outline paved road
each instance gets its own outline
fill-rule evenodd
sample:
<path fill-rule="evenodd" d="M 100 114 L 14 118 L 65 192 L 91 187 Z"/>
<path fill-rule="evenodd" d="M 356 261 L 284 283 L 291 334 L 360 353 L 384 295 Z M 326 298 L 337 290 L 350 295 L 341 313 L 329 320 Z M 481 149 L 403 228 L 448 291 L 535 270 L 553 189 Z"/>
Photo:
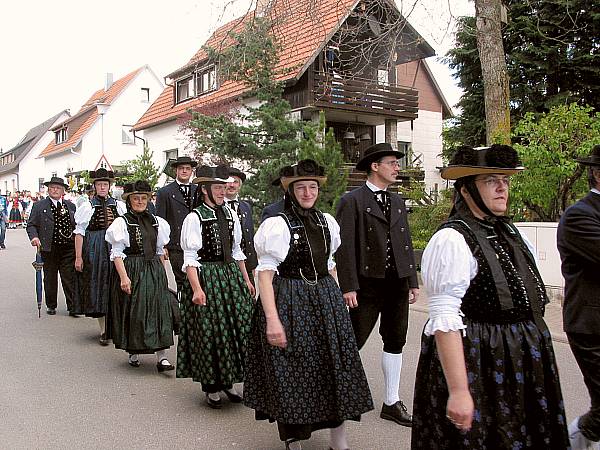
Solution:
<path fill-rule="evenodd" d="M 252 411 L 240 405 L 227 405 L 219 412 L 204 406 L 199 386 L 188 380 L 175 379 L 174 373 L 158 374 L 155 367 L 155 358 L 151 355 L 142 356 L 142 366 L 137 369 L 128 367 L 126 353 L 97 345 L 98 327 L 94 319 L 67 317 L 61 293 L 58 315 L 37 317 L 31 262 L 35 256 L 23 230 L 7 230 L 7 250 L 0 251 L 0 343 L 0 448 L 5 449 L 253 449 L 282 449 L 274 425 L 254 420 Z M 409 449 L 410 430 L 378 418 L 382 397 L 382 379 L 379 360 L 380 338 L 375 334 L 361 353 L 376 405 L 376 411 L 366 414 L 361 422 L 348 424 L 350 444 L 355 449 Z M 555 345 L 569 420 L 585 411 L 589 401 L 573 356 L 565 343 L 557 341 Z M 410 410 L 420 334 L 427 315 L 421 307 L 412 309 L 411 324 L 405 355 L 401 394 Z M 305 449 L 327 449 L 328 431 L 314 433 L 310 442 L 304 444 Z M 171 348 L 169 357 L 175 362 L 175 350 Z"/>

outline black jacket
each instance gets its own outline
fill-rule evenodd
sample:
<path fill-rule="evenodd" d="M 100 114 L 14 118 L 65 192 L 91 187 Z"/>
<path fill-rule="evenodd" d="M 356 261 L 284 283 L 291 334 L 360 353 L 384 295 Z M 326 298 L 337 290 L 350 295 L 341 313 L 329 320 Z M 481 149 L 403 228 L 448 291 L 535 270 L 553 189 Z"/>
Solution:
<path fill-rule="evenodd" d="M 250 271 L 254 270 L 258 265 L 257 256 L 254 247 L 254 229 L 251 204 L 246 201 L 240 200 L 238 208 L 238 214 L 240 221 L 242 232 L 243 244 L 242 249 L 246 257 L 246 268 L 251 276 Z"/>
<path fill-rule="evenodd" d="M 48 197 L 34 203 L 29 217 L 26 230 L 30 240 L 37 237 L 41 242 L 41 251 L 50 252 L 52 246 L 54 227 L 54 218 L 52 210 L 52 200 Z M 76 207 L 73 203 L 67 200 L 62 200 L 63 206 L 68 209 L 72 225 L 75 227 L 74 215 Z"/>
<path fill-rule="evenodd" d="M 336 218 L 340 226 L 341 244 L 335 255 L 338 276 L 340 287 L 343 293 L 360 290 L 359 277 L 370 278 L 385 278 L 385 269 L 387 246 L 387 232 L 389 229 L 398 277 L 402 278 L 409 277 L 409 287 L 414 288 L 418 287 L 412 242 L 408 225 L 406 208 L 404 201 L 398 194 L 390 193 L 391 205 L 391 219 L 389 224 L 375 198 L 374 192 L 364 185 L 344 195 L 341 199 L 337 209 Z"/>
<path fill-rule="evenodd" d="M 163 218 L 169 223 L 171 231 L 170 234 L 170 240 L 166 247 L 169 250 L 177 250 L 181 251 L 180 240 L 181 230 L 184 219 L 190 213 L 191 209 L 186 205 L 184 197 L 179 187 L 178 183 L 175 181 L 167 185 L 157 191 L 156 202 L 156 215 Z M 193 199 L 198 185 L 191 184 L 191 198 Z"/>
<path fill-rule="evenodd" d="M 265 221 L 267 218 L 276 216 L 285 209 L 285 203 L 284 198 L 274 203 L 267 205 L 263 210 L 261 216 L 261 223 Z"/>
<path fill-rule="evenodd" d="M 565 211 L 558 226 L 557 243 L 562 262 L 561 270 L 565 280 L 565 295 L 563 307 L 563 327 L 567 333 L 600 334 L 600 194 L 591 193 Z"/>

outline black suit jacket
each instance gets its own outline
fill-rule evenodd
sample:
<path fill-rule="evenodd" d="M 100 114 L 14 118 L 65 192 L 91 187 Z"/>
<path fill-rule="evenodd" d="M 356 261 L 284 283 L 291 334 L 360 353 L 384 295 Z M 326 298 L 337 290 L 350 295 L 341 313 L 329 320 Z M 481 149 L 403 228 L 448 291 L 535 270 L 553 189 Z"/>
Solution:
<path fill-rule="evenodd" d="M 254 270 L 257 267 L 258 263 L 253 241 L 254 237 L 254 230 L 252 212 L 252 207 L 250 203 L 246 201 L 240 200 L 238 206 L 238 215 L 240 219 L 243 240 L 242 245 L 242 249 L 246 257 L 246 268 L 251 275 L 250 271 Z"/>
<path fill-rule="evenodd" d="M 170 236 L 170 240 L 166 247 L 168 250 L 177 250 L 181 251 L 180 240 L 182 224 L 186 216 L 190 213 L 191 209 L 186 205 L 184 197 L 179 187 L 178 183 L 175 181 L 167 185 L 157 191 L 156 202 L 156 215 L 166 220 L 169 224 L 171 229 Z M 196 193 L 197 185 L 191 184 L 191 198 L 193 199 Z"/>
<path fill-rule="evenodd" d="M 263 209 L 261 217 L 261 223 L 268 218 L 276 216 L 284 210 L 285 203 L 283 198 L 277 202 L 268 205 Z"/>
<path fill-rule="evenodd" d="M 600 334 L 600 195 L 590 192 L 587 196 L 566 210 L 559 223 L 557 235 L 557 244 L 562 262 L 562 273 L 565 279 L 565 295 L 563 307 L 563 327 L 567 333 Z"/>
<path fill-rule="evenodd" d="M 388 222 L 376 200 L 373 191 L 365 185 L 342 196 L 337 209 L 336 218 L 340 226 L 341 244 L 335 255 L 338 277 L 342 292 L 358 291 L 360 287 L 359 278 L 385 278 L 385 268 L 387 248 L 387 231 L 389 230 L 396 266 L 398 278 L 409 278 L 409 287 L 414 288 L 418 287 L 412 242 L 408 225 L 406 208 L 404 201 L 398 194 L 390 193 L 391 205 L 391 220 Z"/>
<path fill-rule="evenodd" d="M 52 200 L 47 196 L 45 199 L 37 201 L 33 205 L 28 221 L 26 230 L 30 240 L 37 237 L 41 242 L 41 250 L 47 252 L 51 251 L 54 227 L 54 217 L 52 211 Z M 73 203 L 67 200 L 62 200 L 63 206 L 68 209 L 72 225 L 75 227 L 74 215 L 76 207 Z"/>

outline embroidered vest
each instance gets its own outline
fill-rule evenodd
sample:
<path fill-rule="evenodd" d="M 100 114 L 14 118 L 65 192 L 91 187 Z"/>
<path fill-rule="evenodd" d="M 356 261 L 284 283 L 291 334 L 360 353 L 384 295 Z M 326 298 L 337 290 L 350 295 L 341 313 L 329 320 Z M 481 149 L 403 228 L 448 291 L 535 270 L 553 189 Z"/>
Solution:
<path fill-rule="evenodd" d="M 115 199 L 111 197 L 105 199 L 101 199 L 97 197 L 93 197 L 90 201 L 94 210 L 88 226 L 87 230 L 91 231 L 106 230 L 119 215 L 117 211 L 117 204 Z"/>
<path fill-rule="evenodd" d="M 223 262 L 225 258 L 222 246 L 222 240 L 220 234 L 219 226 L 215 210 L 202 203 L 192 211 L 197 214 L 201 224 L 202 242 L 202 247 L 198 252 L 198 257 L 201 262 Z M 234 220 L 230 210 L 227 208 L 223 208 L 228 223 L 229 239 L 233 248 L 234 237 L 233 236 Z M 226 262 L 233 262 L 233 257 L 231 260 Z"/>
<path fill-rule="evenodd" d="M 158 219 L 154 216 L 152 216 L 154 233 L 147 235 L 143 233 L 142 227 L 137 223 L 137 219 L 130 213 L 127 213 L 122 216 L 126 223 L 129 236 L 129 247 L 125 248 L 124 253 L 128 256 L 144 256 L 144 241 L 149 238 L 152 249 L 156 249 L 156 244 L 159 226 Z"/>
<path fill-rule="evenodd" d="M 61 206 L 60 210 L 52 203 L 51 208 L 54 220 L 53 236 L 52 241 L 52 245 L 65 245 L 73 243 L 73 233 L 74 227 L 67 206 L 63 203 Z"/>

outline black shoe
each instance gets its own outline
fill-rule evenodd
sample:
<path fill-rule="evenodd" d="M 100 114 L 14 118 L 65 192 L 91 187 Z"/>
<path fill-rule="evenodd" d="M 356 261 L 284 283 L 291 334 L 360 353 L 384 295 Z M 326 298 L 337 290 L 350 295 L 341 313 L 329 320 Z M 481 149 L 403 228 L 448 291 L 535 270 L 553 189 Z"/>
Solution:
<path fill-rule="evenodd" d="M 393 405 L 389 406 L 384 403 L 381 410 L 380 417 L 384 419 L 394 421 L 400 425 L 408 427 L 412 427 L 412 418 L 403 402 L 400 400 Z"/>
<path fill-rule="evenodd" d="M 222 391 L 225 393 L 228 398 L 230 402 L 235 403 L 240 403 L 243 401 L 243 397 L 238 394 L 234 392 L 230 392 L 227 390 Z"/>
<path fill-rule="evenodd" d="M 157 362 L 157 368 L 158 372 L 170 371 L 175 369 L 175 366 L 173 365 L 165 358 L 166 359 L 162 359 L 158 364 Z"/>
<path fill-rule="evenodd" d="M 108 346 L 109 344 L 108 340 L 105 333 L 100 334 L 99 343 L 101 346 Z"/>
<path fill-rule="evenodd" d="M 130 357 L 128 360 L 128 364 L 133 367 L 140 367 L 141 364 L 139 360 L 140 359 L 132 360 Z"/>
<path fill-rule="evenodd" d="M 207 393 L 206 398 L 206 402 L 209 407 L 213 409 L 221 409 L 222 405 L 222 402 L 220 398 L 218 400 L 214 400 L 209 397 Z"/>
<path fill-rule="evenodd" d="M 5 244 L 0 244 L 0 248 L 2 249 L 6 249 L 6 248 Z"/>
<path fill-rule="evenodd" d="M 292 438 L 285 441 L 285 446 L 286 450 L 290 450 L 290 444 L 294 443 L 299 441 L 299 439 Z M 300 447 L 301 449 L 301 446 Z"/>
<path fill-rule="evenodd" d="M 47 314 L 50 315 L 56 315 L 56 309 L 54 308 L 47 308 Z"/>

